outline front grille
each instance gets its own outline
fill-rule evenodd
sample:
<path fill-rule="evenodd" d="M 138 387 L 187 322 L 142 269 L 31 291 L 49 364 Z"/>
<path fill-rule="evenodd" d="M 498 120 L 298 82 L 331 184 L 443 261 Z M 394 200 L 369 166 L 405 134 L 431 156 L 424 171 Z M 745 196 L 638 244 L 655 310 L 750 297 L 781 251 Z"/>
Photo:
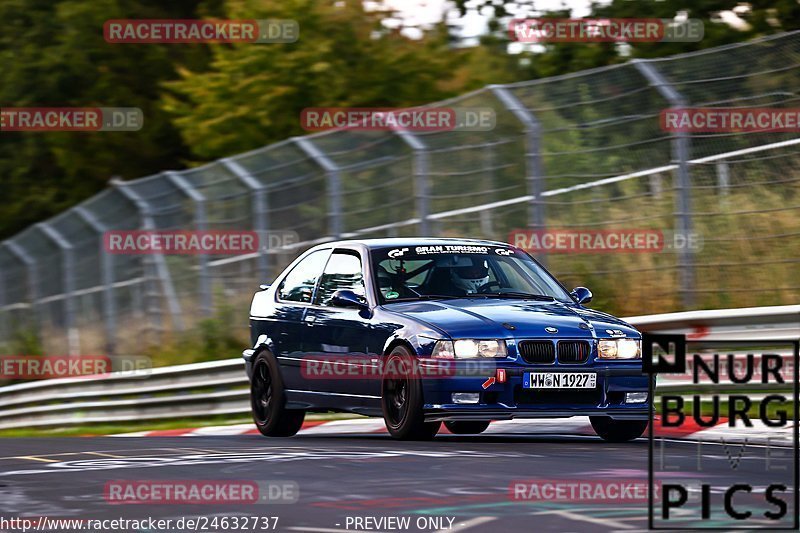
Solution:
<path fill-rule="evenodd" d="M 552 364 L 555 360 L 555 347 L 552 341 L 521 341 L 518 345 L 520 355 L 525 362 L 531 364 Z"/>
<path fill-rule="evenodd" d="M 585 341 L 562 341 L 558 343 L 558 359 L 560 363 L 573 364 L 585 363 L 588 359 L 591 351 L 591 347 L 589 343 Z"/>

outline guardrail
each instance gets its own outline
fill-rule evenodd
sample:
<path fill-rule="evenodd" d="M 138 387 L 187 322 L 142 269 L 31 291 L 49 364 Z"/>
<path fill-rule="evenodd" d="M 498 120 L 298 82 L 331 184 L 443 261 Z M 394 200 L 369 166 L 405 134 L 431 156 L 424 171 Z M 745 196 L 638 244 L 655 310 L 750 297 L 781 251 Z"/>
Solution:
<path fill-rule="evenodd" d="M 93 423 L 109 423 L 223 415 L 249 415 L 248 385 L 241 357 L 225 360 L 151 369 L 147 374 L 124 372 L 98 377 L 56 379 L 12 385 L 0 388 L 0 429 L 75 425 Z M 627 321 L 642 330 L 655 333 L 681 333 L 695 340 L 800 340 L 800 305 L 787 306 L 698 311 L 629 317 Z M 685 386 L 685 382 L 661 380 L 658 386 Z"/>

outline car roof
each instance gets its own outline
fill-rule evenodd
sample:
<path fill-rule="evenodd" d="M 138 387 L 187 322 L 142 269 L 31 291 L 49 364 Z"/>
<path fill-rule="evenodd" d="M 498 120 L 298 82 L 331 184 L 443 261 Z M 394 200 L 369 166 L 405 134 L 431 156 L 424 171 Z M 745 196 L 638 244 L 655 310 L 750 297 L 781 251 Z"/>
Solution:
<path fill-rule="evenodd" d="M 432 238 L 390 238 L 351 240 L 334 241 L 318 245 L 314 248 L 326 248 L 350 245 L 363 245 L 370 249 L 378 249 L 388 247 L 417 246 L 448 245 L 458 244 L 481 245 L 512 247 L 507 243 L 487 240 L 456 238 Z"/>

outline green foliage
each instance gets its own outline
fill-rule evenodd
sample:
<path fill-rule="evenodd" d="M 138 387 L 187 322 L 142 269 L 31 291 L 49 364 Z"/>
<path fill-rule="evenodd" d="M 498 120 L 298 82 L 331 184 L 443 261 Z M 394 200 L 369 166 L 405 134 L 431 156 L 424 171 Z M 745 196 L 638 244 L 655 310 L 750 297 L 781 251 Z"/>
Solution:
<path fill-rule="evenodd" d="M 612 44 L 552 44 L 534 53 L 508 54 L 507 21 L 512 16 L 534 16 L 537 3 L 526 0 L 457 0 L 454 7 L 463 14 L 476 9 L 489 18 L 489 31 L 475 47 L 457 47 L 453 29 L 442 22 L 413 40 L 381 23 L 394 14 L 384 9 L 366 10 L 361 0 L 179 0 L 171 2 L 119 0 L 4 0 L 0 5 L 3 30 L 0 34 L 0 106 L 118 106 L 142 108 L 145 118 L 144 130 L 128 133 L 3 133 L 0 145 L 0 187 L 5 200 L 0 215 L 0 238 L 7 238 L 31 224 L 58 213 L 104 188 L 112 175 L 133 178 L 237 153 L 303 133 L 298 118 L 302 109 L 313 106 L 406 106 L 431 102 L 488 84 L 540 78 L 625 61 Z M 717 11 L 737 7 L 738 0 L 613 1 L 609 6 L 594 5 L 593 16 L 672 18 L 680 10 L 706 22 L 706 37 L 699 43 L 635 44 L 629 53 L 635 57 L 656 57 L 744 40 L 754 36 L 800 28 L 800 4 L 795 0 L 761 0 L 749 3 L 753 10 L 741 15 L 750 26 L 744 31 L 712 20 Z M 131 45 L 106 43 L 101 32 L 105 20 L 125 18 L 155 19 L 212 17 L 229 18 L 288 18 L 300 21 L 301 39 L 294 44 L 188 45 Z M 569 16 L 564 10 L 546 15 Z"/>
<path fill-rule="evenodd" d="M 35 328 L 14 324 L 12 324 L 11 333 L 6 343 L 2 345 L 2 352 L 9 354 L 26 355 L 44 355 L 44 348 Z"/>
<path fill-rule="evenodd" d="M 321 2 L 313 0 L 288 0 L 262 2 L 246 1 L 227 3 L 227 17 L 295 19 L 300 23 L 300 39 L 294 44 L 239 44 L 227 47 L 215 47 L 209 71 L 181 69 L 181 81 L 168 83 L 164 108 L 177 116 L 175 123 L 198 159 L 216 158 L 258 147 L 304 133 L 300 124 L 300 113 L 306 107 L 353 106 L 400 107 L 426 103 L 452 94 L 440 88 L 441 81 L 450 77 L 452 68 L 445 36 L 433 31 L 421 40 L 413 40 L 382 26 L 381 21 L 389 14 L 384 11 L 366 11 L 361 1 Z"/>
<path fill-rule="evenodd" d="M 400 107 L 428 103 L 491 84 L 536 79 L 625 61 L 630 57 L 657 57 L 740 41 L 766 34 L 800 28 L 800 4 L 795 0 L 756 0 L 741 16 L 750 25 L 742 30 L 714 20 L 717 12 L 739 6 L 738 0 L 614 0 L 609 6 L 594 5 L 593 16 L 651 18 L 671 18 L 681 11 L 706 23 L 706 37 L 699 43 L 633 44 L 626 57 L 614 44 L 554 44 L 516 54 L 508 53 L 507 19 L 512 15 L 531 16 L 536 3 L 526 0 L 459 0 L 454 3 L 462 13 L 476 8 L 492 20 L 476 46 L 462 47 L 444 21 L 413 40 L 382 23 L 393 14 L 385 10 L 366 10 L 361 0 L 178 0 L 171 2 L 120 0 L 5 0 L 0 3 L 0 66 L 0 106 L 140 107 L 145 115 L 145 128 L 136 133 L 3 133 L 0 145 L 0 187 L 4 203 L 0 215 L 0 238 L 7 238 L 31 224 L 58 213 L 103 189 L 112 175 L 134 178 L 238 153 L 304 133 L 298 120 L 304 107 L 365 106 Z M 624 79 L 607 76 L 525 89 L 520 97 L 532 108 L 542 102 L 554 109 L 536 112 L 545 130 L 543 147 L 548 189 L 568 186 L 594 174 L 614 174 L 658 162 L 668 153 L 660 147 L 637 147 L 625 153 L 595 150 L 622 145 L 629 139 L 648 138 L 652 123 L 627 121 L 610 128 L 594 127 L 609 116 L 630 117 L 656 106 L 645 94 L 622 100 L 613 96 L 626 90 Z M 250 19 L 281 18 L 299 21 L 300 41 L 290 44 L 182 45 L 129 45 L 105 43 L 101 29 L 106 20 L 124 18 L 156 19 L 213 17 Z M 404 219 L 413 199 L 412 168 L 409 163 L 348 171 L 341 177 L 352 206 L 345 224 L 352 228 Z M 244 331 L 224 309 L 188 334 L 162 347 L 159 357 L 214 359 L 237 352 L 243 342 L 234 333 Z M 455 186 L 437 178 L 433 193 L 443 195 L 481 190 L 465 172 L 488 164 L 484 152 L 432 155 L 431 169 L 442 173 L 460 166 L 462 174 Z M 496 200 L 523 193 L 514 188 L 524 174 L 522 141 L 518 139 L 496 150 L 495 159 L 507 167 L 485 176 L 499 191 Z M 325 232 L 315 189 L 323 189 L 319 180 L 306 188 L 270 193 L 303 196 L 305 202 L 290 216 L 315 221 L 306 228 L 315 237 Z M 787 77 L 778 73 L 756 81 L 742 75 L 754 62 L 738 61 L 733 53 L 724 68 L 735 84 L 728 94 L 748 93 L 748 83 L 771 83 L 775 92 L 785 91 Z M 748 294 L 719 292 L 704 295 L 703 305 L 740 305 Z M 719 97 L 718 86 L 711 83 L 689 87 L 694 100 L 709 101 Z M 13 351 L 36 353 L 42 349 L 34 336 L 21 332 Z M 595 273 L 589 284 L 603 288 L 602 267 L 576 267 L 578 279 Z M 641 273 L 646 282 L 674 289 L 668 274 Z M 792 279 L 783 265 L 761 269 L 780 279 Z M 453 196 L 432 207 L 440 210 L 464 206 Z M 450 138 L 453 146 L 482 141 L 466 135 Z M 687 59 L 681 66 L 703 73 L 704 64 Z M 704 155 L 705 144 L 700 139 L 693 145 L 694 155 Z M 592 222 L 591 213 L 581 212 L 572 221 Z M 618 295 L 617 310 L 632 305 Z M 761 198 L 760 208 L 782 198 Z M 388 190 L 378 186 L 389 182 L 403 183 Z M 613 101 L 611 109 L 588 103 Z M 335 150 L 348 151 L 349 136 Z M 390 199 L 392 210 L 374 208 Z M 773 58 L 763 54 L 764 71 Z M 762 272 L 762 287 L 772 281 Z M 517 225 L 509 216 L 503 227 Z M 563 156 L 581 150 L 589 155 Z M 731 255 L 753 251 L 730 249 Z M 570 16 L 564 10 L 548 16 Z M 284 210 L 273 216 L 289 218 Z M 786 219 L 786 232 L 795 229 Z"/>
<path fill-rule="evenodd" d="M 199 320 L 186 332 L 174 334 L 159 345 L 149 347 L 145 354 L 151 358 L 154 366 L 159 366 L 191 363 L 195 362 L 233 358 L 240 356 L 242 348 L 248 344 L 246 336 L 246 314 L 244 322 L 241 313 L 241 305 L 237 306 L 229 303 L 222 303 L 217 305 L 213 316 Z M 224 301 L 219 296 L 216 301 Z"/>
<path fill-rule="evenodd" d="M 207 50 L 198 46 L 108 44 L 103 38 L 103 23 L 109 19 L 132 18 L 192 18 L 198 15 L 197 2 L 187 1 L 164 3 L 117 0 L 4 0 L 0 5 L 0 17 L 3 27 L 0 37 L 0 62 L 3 71 L 0 80 L 0 104 L 5 107 L 139 107 L 144 113 L 145 128 L 138 132 L 73 133 L 67 132 L 3 132 L 0 147 L 0 188 L 3 192 L 4 204 L 0 214 L 0 237 L 8 237 L 32 223 L 53 215 L 98 192 L 113 175 L 132 178 L 175 167 L 188 153 L 169 117 L 159 106 L 161 81 L 175 77 L 176 65 L 186 64 L 200 69 L 207 63 Z"/>

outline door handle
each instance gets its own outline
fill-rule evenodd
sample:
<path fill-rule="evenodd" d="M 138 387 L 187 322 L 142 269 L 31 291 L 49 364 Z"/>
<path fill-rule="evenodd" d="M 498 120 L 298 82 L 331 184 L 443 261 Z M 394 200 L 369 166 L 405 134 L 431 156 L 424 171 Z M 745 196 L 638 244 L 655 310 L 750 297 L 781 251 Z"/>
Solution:
<path fill-rule="evenodd" d="M 306 322 L 308 326 L 313 326 L 316 320 L 316 316 L 314 315 L 308 315 L 304 318 L 304 322 Z"/>

